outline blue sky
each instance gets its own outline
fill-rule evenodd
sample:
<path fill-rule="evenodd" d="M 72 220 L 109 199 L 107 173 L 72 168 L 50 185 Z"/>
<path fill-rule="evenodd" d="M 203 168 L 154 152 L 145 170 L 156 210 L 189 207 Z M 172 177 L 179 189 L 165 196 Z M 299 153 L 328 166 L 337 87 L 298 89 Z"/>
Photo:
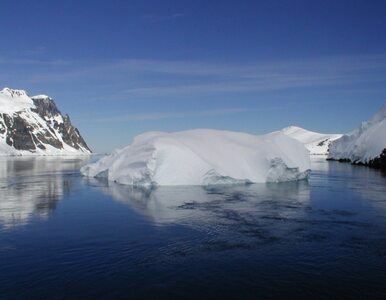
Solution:
<path fill-rule="evenodd" d="M 241 1 L 186 1 L 182 0 L 134 1 L 34 1 L 4 0 L 1 5 L 0 30 L 0 85 L 27 90 L 30 95 L 45 93 L 54 98 L 62 112 L 69 113 L 73 121 L 93 149 L 100 153 L 129 144 L 134 136 L 144 131 L 157 130 L 173 131 L 194 128 L 216 128 L 261 133 L 277 130 L 289 125 L 298 125 L 311 130 L 326 132 L 347 132 L 372 115 L 386 100 L 386 1 Z"/>

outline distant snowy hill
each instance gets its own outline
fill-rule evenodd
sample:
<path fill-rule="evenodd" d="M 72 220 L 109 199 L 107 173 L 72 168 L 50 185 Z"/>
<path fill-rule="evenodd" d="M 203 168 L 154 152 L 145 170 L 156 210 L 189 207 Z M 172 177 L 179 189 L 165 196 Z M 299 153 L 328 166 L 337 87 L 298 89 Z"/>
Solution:
<path fill-rule="evenodd" d="M 330 159 L 351 161 L 350 162 L 358 164 L 367 164 L 371 166 L 386 168 L 386 102 L 383 107 L 368 121 L 362 123 L 359 128 L 345 135 L 341 138 L 333 142 L 331 145 L 329 156 Z"/>
<path fill-rule="evenodd" d="M 338 139 L 343 135 L 339 134 L 324 134 L 311 131 L 298 127 L 294 126 L 290 126 L 281 130 L 282 133 L 301 142 L 309 150 L 311 155 L 327 155 L 329 151 L 329 147 L 331 142 Z"/>
<path fill-rule="evenodd" d="M 60 112 L 51 98 L 45 95 L 41 95 L 29 97 L 24 90 L 13 90 L 5 87 L 0 93 L 0 155 L 74 155 L 91 153 L 91 151 L 77 129 L 71 123 L 68 115 L 63 116 Z"/>
<path fill-rule="evenodd" d="M 132 144 L 107 156 L 92 164 L 86 166 L 81 169 L 82 174 L 89 177 L 100 177 L 123 184 L 138 186 L 169 185 L 205 185 L 228 184 L 239 184 L 263 182 L 275 182 L 299 180 L 307 178 L 309 174 L 310 164 L 309 153 L 301 143 L 279 132 L 258 136 L 237 132 L 202 129 L 170 133 L 160 132 L 150 132 L 137 136 Z"/>

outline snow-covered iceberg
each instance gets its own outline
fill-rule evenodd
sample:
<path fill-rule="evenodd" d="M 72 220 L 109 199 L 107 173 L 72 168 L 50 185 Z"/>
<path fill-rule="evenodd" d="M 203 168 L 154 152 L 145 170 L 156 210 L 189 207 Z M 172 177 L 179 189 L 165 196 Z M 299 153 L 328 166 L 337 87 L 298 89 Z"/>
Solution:
<path fill-rule="evenodd" d="M 361 124 L 359 128 L 331 143 L 329 157 L 329 159 L 350 161 L 350 162 L 358 164 L 367 164 L 379 167 L 382 167 L 376 165 L 381 163 L 381 161 L 386 160 L 386 102 L 383 107 L 368 121 Z"/>
<path fill-rule="evenodd" d="M 123 184 L 138 186 L 167 185 L 197 185 L 236 184 L 289 181 L 307 179 L 310 171 L 310 159 L 307 149 L 299 142 L 279 132 L 258 136 L 237 132 L 201 129 L 171 133 L 157 132 L 151 132 L 140 135 L 135 138 L 132 144 L 107 156 L 92 164 L 87 165 L 81 169 L 82 175 L 90 177 L 100 177 Z"/>
<path fill-rule="evenodd" d="M 304 144 L 306 148 L 310 151 L 310 155 L 328 155 L 331 142 L 340 138 L 343 134 L 327 134 L 310 131 L 296 126 L 292 126 L 284 128 L 280 131 L 288 136 L 293 138 Z"/>

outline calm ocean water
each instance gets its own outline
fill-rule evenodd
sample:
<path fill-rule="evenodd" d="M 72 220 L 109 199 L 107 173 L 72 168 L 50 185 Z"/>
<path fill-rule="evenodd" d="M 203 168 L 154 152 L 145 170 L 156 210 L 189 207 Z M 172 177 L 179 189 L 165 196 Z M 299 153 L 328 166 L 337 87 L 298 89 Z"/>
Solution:
<path fill-rule="evenodd" d="M 313 171 L 309 182 L 220 187 L 163 187 L 152 190 L 144 190 L 80 177 L 79 168 L 88 161 L 79 159 L 29 158 L 2 158 L 0 162 L 0 299 L 233 299 L 386 299 L 386 176 L 376 170 L 317 159 L 313 159 Z"/>

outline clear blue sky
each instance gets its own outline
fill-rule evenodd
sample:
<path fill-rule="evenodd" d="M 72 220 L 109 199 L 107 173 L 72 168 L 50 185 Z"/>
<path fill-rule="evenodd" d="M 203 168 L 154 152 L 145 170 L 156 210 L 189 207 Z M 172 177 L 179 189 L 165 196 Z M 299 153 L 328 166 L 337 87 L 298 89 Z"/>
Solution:
<path fill-rule="evenodd" d="M 386 1 L 327 1 L 242 1 L 179 0 L 137 1 L 70 1 L 33 1 L 1 0 L 0 25 L 0 85 L 27 90 L 30 95 L 45 93 L 54 98 L 62 112 L 69 113 L 73 121 L 93 149 L 100 152 L 129 144 L 135 135 L 148 130 L 163 130 L 170 131 L 194 128 L 215 128 L 261 133 L 276 130 L 291 124 L 322 132 L 347 132 L 372 115 L 386 100 Z"/>

